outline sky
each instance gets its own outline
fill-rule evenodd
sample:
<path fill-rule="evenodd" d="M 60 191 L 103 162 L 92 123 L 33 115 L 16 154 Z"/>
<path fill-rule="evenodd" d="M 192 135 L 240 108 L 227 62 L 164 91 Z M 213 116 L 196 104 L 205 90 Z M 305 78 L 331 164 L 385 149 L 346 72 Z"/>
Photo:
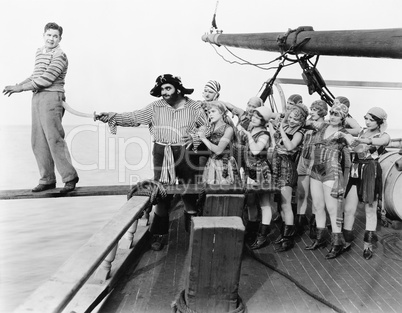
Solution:
<path fill-rule="evenodd" d="M 33 69 L 35 50 L 43 44 L 43 26 L 52 20 L 64 28 L 61 46 L 70 61 L 66 82 L 66 98 L 70 106 L 79 111 L 89 113 L 106 111 L 125 112 L 142 108 L 156 99 L 148 94 L 159 74 L 169 73 L 180 76 L 185 87 L 196 89 L 190 97 L 196 100 L 201 99 L 204 85 L 210 79 L 219 81 L 222 87 L 220 99 L 244 108 L 249 97 L 257 95 L 263 83 L 273 77 L 274 71 L 263 70 L 247 65 L 229 64 L 216 51 L 232 62 L 237 59 L 223 47 L 213 47 L 201 40 L 202 35 L 209 32 L 217 0 L 151 0 L 143 1 L 121 0 L 51 0 L 29 0 L 9 1 L 1 0 L 2 8 L 0 14 L 0 88 L 20 82 L 31 75 Z M 401 28 L 402 1 L 398 0 L 375 1 L 371 0 L 338 1 L 308 0 L 269 1 L 265 0 L 222 0 L 218 2 L 216 20 L 218 28 L 227 33 L 284 32 L 302 26 L 312 26 L 316 31 L 396 28 Z M 317 66 L 324 79 L 333 80 L 395 82 L 402 82 L 402 60 L 347 57 L 321 56 Z M 351 102 L 351 114 L 363 125 L 364 115 L 371 106 L 382 106 L 389 114 L 388 124 L 390 128 L 401 128 L 402 90 L 376 90 L 341 88 L 330 88 L 332 94 L 347 96 Z M 0 106 L 4 117 L 0 125 L 11 124 L 30 124 L 30 108 L 31 92 L 23 92 L 10 97 L 0 96 Z M 228 48 L 236 55 L 252 63 L 268 62 L 278 57 L 280 53 Z M 301 94 L 307 106 L 319 98 L 317 94 L 309 95 L 306 86 L 283 85 L 285 97 L 297 92 Z M 282 70 L 278 78 L 301 78 L 301 67 L 296 64 Z M 68 125 L 90 124 L 94 121 L 66 113 L 63 122 Z"/>

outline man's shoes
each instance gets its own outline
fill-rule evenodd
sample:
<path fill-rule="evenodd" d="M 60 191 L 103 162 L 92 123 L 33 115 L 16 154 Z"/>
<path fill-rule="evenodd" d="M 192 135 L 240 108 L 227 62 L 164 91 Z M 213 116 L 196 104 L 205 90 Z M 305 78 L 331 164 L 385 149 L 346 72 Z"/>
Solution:
<path fill-rule="evenodd" d="M 46 190 L 55 189 L 56 187 L 56 183 L 52 183 L 54 184 L 40 184 L 33 188 L 32 191 L 33 192 L 41 192 Z"/>
<path fill-rule="evenodd" d="M 168 238 L 168 234 L 161 235 L 157 234 L 154 234 L 152 237 L 151 245 L 151 249 L 155 251 L 159 251 L 163 249 L 163 248 L 167 243 Z"/>
<path fill-rule="evenodd" d="M 78 177 L 68 182 L 66 182 L 64 188 L 63 187 L 60 191 L 61 194 L 65 194 L 74 190 L 78 181 L 79 181 L 79 179 Z"/>

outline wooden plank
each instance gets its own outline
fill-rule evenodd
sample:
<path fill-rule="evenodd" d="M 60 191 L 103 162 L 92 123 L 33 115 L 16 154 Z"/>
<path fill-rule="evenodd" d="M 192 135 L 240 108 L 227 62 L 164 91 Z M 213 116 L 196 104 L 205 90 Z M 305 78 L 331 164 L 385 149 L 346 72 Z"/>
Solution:
<path fill-rule="evenodd" d="M 244 205 L 245 195 L 243 194 L 238 195 L 224 194 L 217 195 L 211 194 L 207 194 L 203 211 L 203 216 L 235 216 L 242 217 L 242 214 Z"/>
<path fill-rule="evenodd" d="M 186 282 L 185 295 L 187 306 L 192 310 L 205 313 L 220 312 L 229 312 L 235 310 L 237 306 L 238 291 L 244 235 L 244 226 L 240 217 L 194 217 L 192 221 L 192 231 L 190 237 L 190 263 L 189 270 Z"/>
<path fill-rule="evenodd" d="M 92 186 L 78 187 L 73 191 L 66 194 L 60 194 L 60 188 L 44 191 L 46 192 L 33 193 L 30 189 L 0 190 L 0 200 L 28 199 L 39 198 L 77 197 L 84 196 L 122 195 L 126 195 L 132 187 L 128 185 L 112 185 L 108 186 Z M 246 190 L 250 193 L 260 192 L 261 191 L 273 193 L 278 191 L 267 185 L 248 185 L 244 186 L 230 185 L 209 185 L 205 186 L 201 184 L 181 184 L 179 185 L 165 186 L 167 194 L 198 194 L 204 192 L 210 194 L 244 194 Z"/>
<path fill-rule="evenodd" d="M 4 190 L 0 191 L 0 199 L 3 200 L 22 199 L 45 198 L 73 197 L 88 196 L 116 195 L 125 195 L 129 193 L 130 187 L 129 185 L 112 185 L 110 186 L 93 186 L 77 187 L 74 191 L 64 194 L 60 193 L 61 188 L 53 189 L 42 192 L 33 193 L 30 189 L 24 189 Z"/>
<path fill-rule="evenodd" d="M 75 252 L 48 281 L 35 290 L 22 305 L 17 308 L 15 312 L 39 312 L 43 313 L 52 312 L 61 312 L 93 273 L 135 220 L 138 219 L 143 210 L 148 204 L 149 200 L 148 197 L 138 197 L 136 196 L 127 201 L 106 225 L 98 232 L 91 237 L 88 242 Z"/>

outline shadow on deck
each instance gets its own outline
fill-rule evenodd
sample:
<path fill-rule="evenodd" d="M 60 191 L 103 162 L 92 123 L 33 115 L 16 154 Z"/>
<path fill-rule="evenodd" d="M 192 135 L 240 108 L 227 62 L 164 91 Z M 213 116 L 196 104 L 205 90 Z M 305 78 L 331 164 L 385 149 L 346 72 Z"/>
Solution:
<path fill-rule="evenodd" d="M 362 256 L 363 251 L 364 213 L 360 210 L 355 223 L 355 241 L 351 250 L 332 260 L 325 260 L 326 249 L 311 251 L 304 250 L 305 245 L 310 244 L 311 240 L 306 234 L 297 238 L 295 247 L 287 252 L 276 253 L 272 244 L 262 249 L 255 251 L 255 255 L 271 266 L 267 267 L 254 259 L 245 249 L 242 263 L 239 293 L 249 312 L 334 312 L 335 310 L 307 294 L 290 280 L 273 269 L 273 267 L 289 275 L 300 284 L 318 297 L 324 299 L 341 311 L 348 312 L 401 312 L 402 302 L 402 231 L 380 226 L 377 229 L 379 240 L 372 259 L 367 261 Z M 172 312 L 171 305 L 178 295 L 184 288 L 189 237 L 185 232 L 183 217 L 180 208 L 172 212 L 168 245 L 160 253 L 147 249 L 139 263 L 128 271 L 105 301 L 99 312 Z"/>

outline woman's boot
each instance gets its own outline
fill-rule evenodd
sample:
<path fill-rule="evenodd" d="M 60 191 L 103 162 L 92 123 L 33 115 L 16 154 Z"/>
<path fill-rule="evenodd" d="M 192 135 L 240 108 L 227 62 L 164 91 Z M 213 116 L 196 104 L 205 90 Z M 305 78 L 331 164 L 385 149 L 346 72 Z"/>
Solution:
<path fill-rule="evenodd" d="M 364 234 L 364 246 L 363 257 L 367 260 L 371 259 L 373 255 L 373 243 L 374 243 L 376 238 L 375 233 L 374 231 L 368 231 L 366 230 Z"/>
<path fill-rule="evenodd" d="M 343 233 L 345 241 L 345 244 L 344 251 L 349 251 L 351 249 L 352 243 L 354 239 L 353 230 L 349 230 L 343 229 Z"/>
<path fill-rule="evenodd" d="M 286 223 L 282 222 L 279 227 L 280 232 L 279 236 L 275 239 L 274 244 L 280 244 L 282 242 L 283 238 L 283 236 L 285 224 Z"/>
<path fill-rule="evenodd" d="M 169 226 L 169 216 L 160 216 L 155 213 L 154 216 L 151 226 L 149 227 L 149 231 L 152 235 L 151 249 L 155 251 L 160 251 L 164 246 L 167 243 Z"/>
<path fill-rule="evenodd" d="M 258 232 L 260 227 L 260 223 L 257 221 L 248 221 L 245 228 L 245 242 L 248 244 L 252 244 L 256 240 Z"/>
<path fill-rule="evenodd" d="M 269 235 L 271 231 L 271 229 L 270 225 L 260 224 L 259 230 L 256 238 L 254 242 L 250 247 L 252 250 L 259 249 L 269 244 L 270 243 L 269 239 Z"/>
<path fill-rule="evenodd" d="M 280 245 L 276 250 L 277 252 L 281 252 L 286 251 L 290 249 L 294 246 L 295 226 L 293 225 L 285 225 L 283 235 L 282 242 L 281 240 Z"/>
<path fill-rule="evenodd" d="M 343 233 L 332 233 L 332 245 L 331 249 L 325 257 L 327 259 L 331 259 L 335 258 L 340 255 L 343 251 L 344 245 L 344 240 Z"/>
<path fill-rule="evenodd" d="M 316 237 L 316 238 L 311 245 L 305 247 L 305 250 L 314 250 L 319 248 L 323 248 L 327 245 L 327 241 L 325 237 L 327 229 L 325 228 L 317 228 Z"/>
<path fill-rule="evenodd" d="M 309 222 L 309 237 L 312 239 L 316 239 L 317 237 L 317 226 L 316 221 L 315 214 L 312 214 L 312 215 Z"/>
<path fill-rule="evenodd" d="M 295 231 L 296 235 L 301 236 L 302 236 L 305 230 L 305 226 L 308 225 L 308 222 L 305 214 L 297 214 L 295 220 Z"/>

